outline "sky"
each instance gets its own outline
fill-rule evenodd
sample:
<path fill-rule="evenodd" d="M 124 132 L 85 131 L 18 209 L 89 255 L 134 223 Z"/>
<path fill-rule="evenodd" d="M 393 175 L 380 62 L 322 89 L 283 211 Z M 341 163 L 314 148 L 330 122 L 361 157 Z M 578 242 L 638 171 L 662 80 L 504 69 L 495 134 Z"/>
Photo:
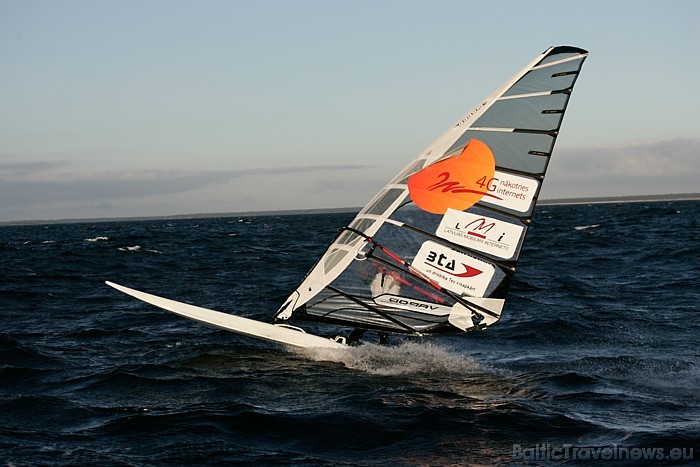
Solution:
<path fill-rule="evenodd" d="M 426 146 L 501 84 L 551 45 L 574 45 L 590 52 L 573 93 L 541 194 L 543 199 L 700 192 L 700 51 L 700 2 L 693 0 L 514 1 L 264 0 L 260 1 L 130 0 L 0 0 L 0 221 L 164 215 L 362 206 Z"/>

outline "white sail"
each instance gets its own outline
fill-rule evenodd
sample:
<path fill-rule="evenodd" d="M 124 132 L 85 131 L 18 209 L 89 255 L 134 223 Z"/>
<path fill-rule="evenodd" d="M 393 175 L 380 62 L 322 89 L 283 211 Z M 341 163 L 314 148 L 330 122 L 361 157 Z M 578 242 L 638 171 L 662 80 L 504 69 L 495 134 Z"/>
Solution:
<path fill-rule="evenodd" d="M 576 47 L 558 46 L 545 51 L 448 129 L 412 161 L 372 199 L 340 233 L 317 263 L 276 314 L 276 320 L 295 318 L 334 323 L 365 329 L 418 334 L 468 331 L 490 325 L 499 319 L 541 186 L 573 87 L 588 53 Z"/>

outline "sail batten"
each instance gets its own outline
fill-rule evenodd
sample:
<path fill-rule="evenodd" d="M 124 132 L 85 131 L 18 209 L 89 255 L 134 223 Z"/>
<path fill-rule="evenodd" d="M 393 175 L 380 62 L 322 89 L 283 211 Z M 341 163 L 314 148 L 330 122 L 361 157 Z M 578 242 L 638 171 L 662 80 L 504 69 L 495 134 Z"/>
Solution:
<path fill-rule="evenodd" d="M 500 101 L 504 100 L 521 99 L 536 97 L 548 96 L 554 93 L 556 91 L 540 91 L 542 92 L 523 93 L 525 94 L 507 95 L 503 96 L 498 99 Z"/>
<path fill-rule="evenodd" d="M 515 132 L 516 128 L 514 128 L 492 127 L 472 127 L 468 130 L 473 131 L 495 132 L 501 132 L 510 133 Z"/>
<path fill-rule="evenodd" d="M 296 318 L 390 332 L 417 334 L 464 332 L 489 326 L 499 320 L 554 146 L 575 83 L 588 53 L 576 47 L 560 46 L 548 49 L 451 126 L 402 170 L 340 231 L 323 256 L 275 315 L 276 319 Z"/>

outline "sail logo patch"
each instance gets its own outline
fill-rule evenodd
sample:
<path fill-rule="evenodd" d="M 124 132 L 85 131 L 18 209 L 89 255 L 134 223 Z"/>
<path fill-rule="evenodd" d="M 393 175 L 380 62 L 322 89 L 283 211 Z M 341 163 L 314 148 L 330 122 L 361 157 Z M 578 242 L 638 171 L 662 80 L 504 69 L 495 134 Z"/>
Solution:
<path fill-rule="evenodd" d="M 413 202 L 420 208 L 425 211 L 437 214 L 444 214 L 449 209 L 466 210 L 484 197 L 496 197 L 496 194 L 489 192 L 483 181 L 494 178 L 495 166 L 495 158 L 490 148 L 484 143 L 475 139 L 471 139 L 460 155 L 437 162 L 412 175 L 408 180 L 409 193 Z"/>
<path fill-rule="evenodd" d="M 474 277 L 482 273 L 483 271 L 463 263 L 457 264 L 455 259 L 448 256 L 442 253 L 438 254 L 437 252 L 430 250 L 425 261 L 426 264 L 430 264 L 438 270 L 460 278 Z M 457 272 L 458 269 L 463 272 Z"/>
<path fill-rule="evenodd" d="M 484 197 L 481 201 L 487 204 L 508 208 L 518 212 L 525 213 L 529 211 L 534 201 L 539 185 L 538 180 L 500 171 L 495 171 L 493 177 L 489 180 L 482 181 L 487 185 L 487 189 L 493 196 Z"/>
<path fill-rule="evenodd" d="M 483 296 L 495 272 L 495 268 L 490 264 L 465 254 L 458 252 L 434 242 L 426 241 L 421 247 L 413 261 L 412 266 L 443 287 L 461 295 L 466 294 L 474 296 Z"/>
<path fill-rule="evenodd" d="M 448 209 L 435 233 L 439 237 L 469 248 L 504 259 L 513 259 L 517 254 L 519 245 L 525 230 L 524 226 L 514 224 L 490 217 L 467 212 Z"/>

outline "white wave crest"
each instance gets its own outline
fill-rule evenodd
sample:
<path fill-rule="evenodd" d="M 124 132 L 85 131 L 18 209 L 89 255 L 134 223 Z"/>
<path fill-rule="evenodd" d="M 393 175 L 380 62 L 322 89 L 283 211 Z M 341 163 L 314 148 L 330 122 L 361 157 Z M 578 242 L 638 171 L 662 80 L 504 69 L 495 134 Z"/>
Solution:
<path fill-rule="evenodd" d="M 329 361 L 343 364 L 348 368 L 378 375 L 391 375 L 453 373 L 472 373 L 478 371 L 480 367 L 473 359 L 466 357 L 448 349 L 431 343 L 405 342 L 396 346 L 384 346 L 373 344 L 365 344 L 340 350 L 334 349 L 306 349 L 300 352 L 317 361 Z"/>
<path fill-rule="evenodd" d="M 144 252 L 151 253 L 162 254 L 162 252 L 158 250 L 150 249 L 144 249 L 139 245 L 134 245 L 136 246 L 119 247 L 118 249 L 119 251 L 128 252 L 126 251 L 133 252 Z"/>
<path fill-rule="evenodd" d="M 139 251 L 141 250 L 141 246 L 139 245 L 134 245 L 136 246 L 132 246 L 122 247 L 118 248 L 119 251 Z"/>
<path fill-rule="evenodd" d="M 578 231 L 583 230 L 584 230 L 601 227 L 600 226 L 600 224 L 591 224 L 593 225 L 577 226 L 573 228 Z"/>
<path fill-rule="evenodd" d="M 85 241 L 90 242 L 106 241 L 109 240 L 109 237 L 100 236 L 93 238 L 89 238 L 85 239 Z"/>

